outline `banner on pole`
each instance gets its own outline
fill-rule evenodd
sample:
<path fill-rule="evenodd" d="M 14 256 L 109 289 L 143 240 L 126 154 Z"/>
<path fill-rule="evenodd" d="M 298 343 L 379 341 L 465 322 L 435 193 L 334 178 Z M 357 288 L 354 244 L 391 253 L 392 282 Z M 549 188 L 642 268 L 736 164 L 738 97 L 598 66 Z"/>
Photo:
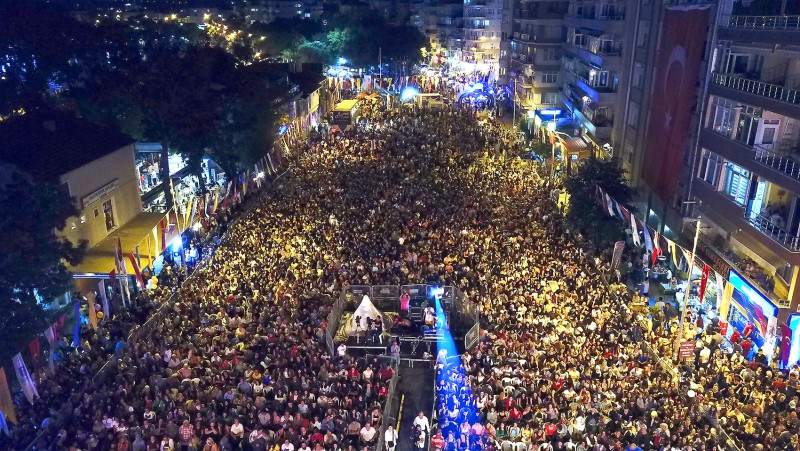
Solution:
<path fill-rule="evenodd" d="M 615 243 L 613 253 L 611 267 L 612 272 L 617 269 L 620 263 L 623 250 L 625 245 L 624 241 L 619 241 Z"/>
<path fill-rule="evenodd" d="M 0 408 L 6 420 L 14 424 L 17 424 L 17 420 L 14 405 L 6 375 L 5 370 L 0 367 Z"/>
<path fill-rule="evenodd" d="M 20 353 L 13 357 L 13 363 L 18 380 L 22 389 L 23 393 L 28 401 L 33 404 L 34 399 L 40 397 L 37 390 L 34 382 L 31 377 Z"/>

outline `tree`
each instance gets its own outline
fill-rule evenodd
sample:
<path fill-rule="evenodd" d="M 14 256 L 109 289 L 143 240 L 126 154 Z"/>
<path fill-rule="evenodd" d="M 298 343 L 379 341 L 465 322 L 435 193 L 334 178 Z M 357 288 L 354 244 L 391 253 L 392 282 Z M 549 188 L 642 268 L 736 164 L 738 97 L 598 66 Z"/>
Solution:
<path fill-rule="evenodd" d="M 605 160 L 592 157 L 584 160 L 577 172 L 567 178 L 564 183 L 565 188 L 570 197 L 567 220 L 584 233 L 592 231 L 596 240 L 602 238 L 617 239 L 622 233 L 622 225 L 617 218 L 609 216 L 602 208 L 596 197 L 596 190 L 598 186 L 618 202 L 622 204 L 626 203 L 630 200 L 632 193 L 625 178 L 624 171 L 617 160 Z"/>
<path fill-rule="evenodd" d="M 68 218 L 77 214 L 77 210 L 71 201 L 65 199 L 53 185 L 34 181 L 14 166 L 5 164 L 0 166 L 0 208 L 4 213 L 0 218 L 0 232 L 6 238 L 0 241 L 0 308 L 3 312 L 0 322 L 0 327 L 6 340 L 10 336 L 28 336 L 25 332 L 33 330 L 40 332 L 48 326 L 37 298 L 52 300 L 68 291 L 73 281 L 64 262 L 74 266 L 80 263 L 88 245 L 84 240 L 76 245 L 56 233 L 64 229 Z"/>

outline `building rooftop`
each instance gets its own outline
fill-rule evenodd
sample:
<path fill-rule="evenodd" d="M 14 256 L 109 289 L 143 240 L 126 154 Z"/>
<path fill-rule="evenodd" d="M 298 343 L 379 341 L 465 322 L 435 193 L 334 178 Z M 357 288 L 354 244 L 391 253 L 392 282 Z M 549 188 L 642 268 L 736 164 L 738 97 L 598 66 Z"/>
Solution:
<path fill-rule="evenodd" d="M 319 89 L 321 84 L 326 78 L 320 71 L 310 70 L 305 70 L 302 72 L 291 73 L 289 76 L 291 82 L 299 87 L 304 96 L 307 96 Z"/>
<path fill-rule="evenodd" d="M 37 111 L 0 122 L 0 161 L 14 164 L 38 179 L 54 181 L 60 176 L 100 158 L 134 142 L 134 140 L 113 128 L 96 124 L 69 114 L 55 111 Z"/>

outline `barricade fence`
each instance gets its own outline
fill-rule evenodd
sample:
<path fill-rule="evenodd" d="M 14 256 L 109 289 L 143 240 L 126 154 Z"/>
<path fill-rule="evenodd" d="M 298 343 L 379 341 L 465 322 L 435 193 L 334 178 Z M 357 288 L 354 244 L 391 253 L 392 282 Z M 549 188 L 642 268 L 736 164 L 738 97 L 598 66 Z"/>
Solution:
<path fill-rule="evenodd" d="M 382 414 L 381 425 L 380 425 L 377 443 L 377 451 L 383 451 L 385 447 L 385 440 L 384 442 L 385 433 L 389 425 L 393 422 L 393 418 L 391 417 L 392 407 L 396 393 L 399 372 L 396 366 L 395 370 L 389 384 L 386 401 Z"/>

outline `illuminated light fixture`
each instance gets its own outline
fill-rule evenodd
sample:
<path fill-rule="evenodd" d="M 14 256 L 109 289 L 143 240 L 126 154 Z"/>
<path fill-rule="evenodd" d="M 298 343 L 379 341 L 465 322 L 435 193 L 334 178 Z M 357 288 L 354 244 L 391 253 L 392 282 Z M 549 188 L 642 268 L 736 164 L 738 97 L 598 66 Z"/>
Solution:
<path fill-rule="evenodd" d="M 401 93 L 400 100 L 404 102 L 407 102 L 413 100 L 419 93 L 419 92 L 416 88 L 412 87 L 405 87 Z"/>
<path fill-rule="evenodd" d="M 547 126 L 547 130 L 550 132 L 554 132 L 556 130 L 556 126 L 555 122 L 548 122 Z"/>
<path fill-rule="evenodd" d="M 339 65 L 343 65 L 347 64 L 347 59 L 346 59 L 343 57 L 339 57 L 337 60 L 337 64 Z"/>
<path fill-rule="evenodd" d="M 547 109 L 543 109 L 539 110 L 540 115 L 552 116 L 556 116 L 561 114 L 563 110 L 556 108 L 551 108 Z"/>
<path fill-rule="evenodd" d="M 201 229 L 202 225 L 200 222 L 198 222 L 192 225 L 192 229 L 195 231 L 199 231 Z"/>
<path fill-rule="evenodd" d="M 533 119 L 535 116 L 535 111 L 533 110 L 528 110 L 527 113 L 527 115 L 529 119 Z"/>
<path fill-rule="evenodd" d="M 179 252 L 182 246 L 182 238 L 181 236 L 177 236 L 170 244 L 171 250 L 172 248 L 173 253 L 175 253 Z"/>
<path fill-rule="evenodd" d="M 278 135 L 282 135 L 285 134 L 288 130 L 288 126 L 284 124 L 285 125 L 281 125 L 278 132 L 280 134 Z"/>

